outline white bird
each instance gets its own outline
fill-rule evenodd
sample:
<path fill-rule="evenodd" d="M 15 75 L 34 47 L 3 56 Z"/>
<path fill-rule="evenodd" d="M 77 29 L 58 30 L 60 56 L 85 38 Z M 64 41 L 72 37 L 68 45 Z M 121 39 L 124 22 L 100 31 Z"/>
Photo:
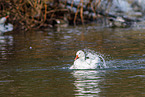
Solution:
<path fill-rule="evenodd" d="M 100 60 L 99 56 L 96 56 L 92 54 L 89 55 L 88 53 L 88 55 L 89 59 L 86 59 L 85 53 L 81 50 L 80 50 L 76 53 L 76 57 L 74 63 L 70 68 L 71 69 L 96 69 L 98 65 L 99 62 L 100 64 Z"/>
<path fill-rule="evenodd" d="M 2 17 L 0 20 L 0 24 L 4 24 L 6 21 L 6 19 L 10 16 L 5 16 L 7 17 Z"/>
<path fill-rule="evenodd" d="M 12 31 L 13 29 L 13 25 L 9 23 L 7 25 L 5 24 L 6 20 L 9 16 L 5 16 L 7 17 L 2 17 L 0 20 L 0 33 L 9 32 L 7 31 Z"/>

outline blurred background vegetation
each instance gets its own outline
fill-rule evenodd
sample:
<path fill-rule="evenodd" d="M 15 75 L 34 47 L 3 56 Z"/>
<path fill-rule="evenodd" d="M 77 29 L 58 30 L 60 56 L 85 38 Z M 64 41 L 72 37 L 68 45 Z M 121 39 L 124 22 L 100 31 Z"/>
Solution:
<path fill-rule="evenodd" d="M 88 22 L 89 19 L 87 15 L 87 17 L 84 16 L 83 11 L 84 5 L 86 9 L 91 7 L 95 14 L 95 10 L 99 4 L 100 4 L 101 0 L 95 0 L 95 2 L 96 3 L 91 3 L 94 2 L 93 0 L 90 0 L 87 2 L 83 0 L 80 0 L 78 4 L 74 5 L 74 0 L 68 2 L 67 0 L 1 0 L 0 5 L 0 17 L 5 17 L 9 12 L 10 14 L 9 22 L 10 20 L 12 24 L 16 26 L 13 26 L 18 29 L 23 29 L 27 30 L 31 28 L 39 28 L 50 27 L 54 27 L 54 25 L 61 21 L 58 21 L 59 19 L 64 21 L 71 25 L 75 23 L 77 24 L 81 23 Z M 73 7 L 77 8 L 74 11 Z M 87 21 L 84 21 L 84 19 L 88 19 Z M 91 16 L 90 21 L 92 18 Z M 109 1 L 111 0 L 107 0 Z M 92 5 L 93 4 L 95 5 Z"/>
<path fill-rule="evenodd" d="M 128 21 L 133 20 L 137 20 L 131 17 L 134 15 L 128 13 L 129 12 L 135 13 L 133 10 L 132 12 L 129 6 L 128 7 L 128 2 L 133 4 L 138 4 L 138 1 L 136 0 L 125 2 L 126 0 L 79 0 L 1 0 L 0 3 L 0 17 L 3 17 L 7 15 L 8 14 L 10 14 L 10 18 L 7 20 L 9 21 L 14 25 L 14 29 L 18 30 L 21 29 L 27 30 L 29 29 L 36 28 L 34 29 L 41 28 L 54 27 L 58 26 L 57 24 L 63 23 L 68 25 L 72 25 L 88 23 L 95 20 L 98 22 L 106 23 L 107 20 L 111 18 L 110 17 L 116 18 L 123 12 L 125 13 L 126 11 L 129 18 L 123 17 Z M 112 7 L 113 4 L 114 4 L 114 1 L 117 6 L 117 7 Z M 111 6 L 113 10 L 112 12 L 109 12 L 111 8 Z M 135 15 L 140 15 L 140 13 L 136 13 Z M 114 15 L 114 12 L 119 12 L 119 14 L 115 13 Z M 134 9 L 137 10 L 141 10 L 139 9 Z M 119 8 L 121 9 L 116 9 Z M 106 18 L 108 19 L 103 19 Z"/>

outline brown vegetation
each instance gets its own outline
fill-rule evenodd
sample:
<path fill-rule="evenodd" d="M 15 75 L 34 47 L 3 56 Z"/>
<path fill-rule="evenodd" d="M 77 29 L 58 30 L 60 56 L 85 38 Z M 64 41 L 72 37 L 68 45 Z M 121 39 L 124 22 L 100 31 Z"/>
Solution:
<path fill-rule="evenodd" d="M 77 9 L 76 12 L 74 12 L 70 9 L 65 6 L 69 3 L 67 3 L 67 0 L 1 0 L 0 7 L 0 17 L 5 16 L 8 12 L 10 13 L 10 17 L 9 19 L 16 29 L 23 29 L 27 30 L 31 28 L 35 28 L 50 27 L 54 27 L 57 21 L 56 20 L 56 19 L 60 19 L 69 21 L 69 24 L 74 24 L 83 23 L 87 22 L 84 20 L 89 18 L 87 17 L 85 17 L 83 13 L 84 11 L 84 4 L 86 8 L 91 8 L 97 16 L 98 16 L 95 11 L 98 5 L 100 4 L 101 0 L 94 0 L 96 1 L 93 6 L 92 4 L 93 0 L 88 0 L 90 1 L 86 3 L 82 0 L 79 1 L 81 2 L 77 5 Z M 74 0 L 72 0 L 71 4 L 71 8 L 74 6 L 73 3 Z"/>

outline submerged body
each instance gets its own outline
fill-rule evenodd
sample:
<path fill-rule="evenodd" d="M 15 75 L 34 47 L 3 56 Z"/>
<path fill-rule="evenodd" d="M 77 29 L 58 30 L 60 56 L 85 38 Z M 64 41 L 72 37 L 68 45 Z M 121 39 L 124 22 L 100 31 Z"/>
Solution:
<path fill-rule="evenodd" d="M 96 69 L 97 68 L 99 63 L 100 63 L 100 58 L 97 56 L 93 58 L 89 57 L 87 60 L 85 54 L 82 50 L 80 50 L 76 53 L 76 57 L 74 63 L 70 68 L 71 69 Z"/>

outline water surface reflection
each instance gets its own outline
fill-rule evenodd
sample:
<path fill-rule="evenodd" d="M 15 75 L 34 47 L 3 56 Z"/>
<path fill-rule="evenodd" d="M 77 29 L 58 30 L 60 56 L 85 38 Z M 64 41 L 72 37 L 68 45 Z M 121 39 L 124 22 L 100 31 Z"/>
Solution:
<path fill-rule="evenodd" d="M 1 35 L 3 36 L 0 36 L 0 59 L 4 61 L 4 60 L 8 58 L 8 55 L 12 54 L 10 51 L 12 50 L 13 42 L 13 36 L 9 35 L 4 35 L 6 36 Z"/>
<path fill-rule="evenodd" d="M 98 93 L 101 92 L 99 87 L 98 85 L 100 81 L 101 77 L 99 75 L 99 71 L 93 70 L 88 71 L 90 70 L 76 70 L 78 71 L 73 71 L 72 73 L 75 78 L 74 84 L 76 88 L 75 89 L 74 91 L 76 92 L 75 95 L 78 96 L 98 96 Z"/>

